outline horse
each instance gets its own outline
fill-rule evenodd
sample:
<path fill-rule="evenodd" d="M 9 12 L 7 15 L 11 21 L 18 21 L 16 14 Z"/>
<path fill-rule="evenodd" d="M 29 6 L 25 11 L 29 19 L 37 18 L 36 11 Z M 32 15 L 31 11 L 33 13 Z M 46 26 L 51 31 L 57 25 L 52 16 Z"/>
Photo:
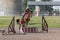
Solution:
<path fill-rule="evenodd" d="M 22 27 L 25 27 L 27 26 L 30 20 L 30 19 L 32 16 L 32 11 L 28 9 L 26 9 L 25 12 L 25 16 L 22 18 L 16 20 L 16 21 L 19 26 L 19 30 L 20 30 L 20 26 L 22 31 Z M 26 26 L 25 26 L 25 25 L 26 25 Z"/>

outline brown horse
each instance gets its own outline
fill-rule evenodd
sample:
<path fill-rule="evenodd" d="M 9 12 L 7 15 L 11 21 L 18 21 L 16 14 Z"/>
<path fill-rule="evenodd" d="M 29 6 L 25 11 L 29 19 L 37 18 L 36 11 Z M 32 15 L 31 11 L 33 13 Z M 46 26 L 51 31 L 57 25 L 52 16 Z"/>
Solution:
<path fill-rule="evenodd" d="M 25 27 L 25 24 L 27 26 L 30 20 L 30 17 L 32 17 L 32 11 L 28 9 L 26 9 L 24 18 L 17 19 L 16 21 L 19 26 L 19 31 L 21 26 L 21 28 L 24 27 Z"/>

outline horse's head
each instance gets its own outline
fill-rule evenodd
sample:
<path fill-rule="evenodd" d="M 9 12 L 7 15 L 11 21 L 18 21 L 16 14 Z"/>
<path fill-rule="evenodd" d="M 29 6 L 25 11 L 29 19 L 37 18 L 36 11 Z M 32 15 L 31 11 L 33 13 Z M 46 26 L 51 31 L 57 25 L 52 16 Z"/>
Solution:
<path fill-rule="evenodd" d="M 26 11 L 24 11 L 32 17 L 33 11 L 29 9 L 26 9 Z"/>

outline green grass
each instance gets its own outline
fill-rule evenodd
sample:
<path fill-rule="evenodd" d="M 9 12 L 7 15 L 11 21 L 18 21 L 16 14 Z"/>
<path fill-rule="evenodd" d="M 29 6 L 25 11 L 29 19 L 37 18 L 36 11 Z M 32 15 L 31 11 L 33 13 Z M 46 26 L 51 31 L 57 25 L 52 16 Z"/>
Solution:
<path fill-rule="evenodd" d="M 45 16 L 45 18 L 48 24 L 49 28 L 60 28 L 60 16 Z M 12 18 L 13 17 L 7 16 L 2 16 L 4 17 L 0 16 L 0 28 L 5 28 L 9 26 L 7 25 L 9 25 Z M 42 26 L 41 23 L 42 23 L 41 20 L 41 16 L 36 17 L 35 15 L 34 17 L 32 17 L 30 21 L 28 26 L 29 26 L 33 27 L 31 26 L 37 27 L 41 27 Z M 17 19 L 21 17 L 17 16 L 14 18 Z"/>
<path fill-rule="evenodd" d="M 46 19 L 46 20 L 50 28 L 59 28 L 60 26 L 60 16 L 49 16 L 44 18 Z"/>

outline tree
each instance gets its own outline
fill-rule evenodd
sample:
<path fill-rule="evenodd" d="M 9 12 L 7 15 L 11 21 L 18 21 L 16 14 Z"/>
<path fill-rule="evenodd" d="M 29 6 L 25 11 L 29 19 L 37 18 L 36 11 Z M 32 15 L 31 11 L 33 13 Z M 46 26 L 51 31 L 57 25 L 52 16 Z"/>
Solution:
<path fill-rule="evenodd" d="M 23 5 L 24 9 L 26 9 L 27 5 L 27 1 L 29 0 L 24 0 Z"/>
<path fill-rule="evenodd" d="M 27 2 L 28 0 L 24 0 L 23 4 L 25 4 L 23 6 L 25 10 L 27 6 Z M 35 7 L 34 5 L 30 5 L 29 7 L 32 11 L 33 9 L 34 11 Z M 31 1 L 36 1 L 34 0 L 29 0 Z"/>
<path fill-rule="evenodd" d="M 52 15 L 53 13 L 52 14 L 53 8 L 51 7 L 47 7 L 46 9 L 49 13 L 49 15 Z"/>
<path fill-rule="evenodd" d="M 49 12 L 49 15 L 52 15 L 53 8 L 52 7 L 54 6 L 48 5 L 50 6 L 44 5 L 46 7 L 43 9 L 47 9 L 45 10 Z M 41 0 L 44 1 L 53 1 L 51 0 Z"/>

